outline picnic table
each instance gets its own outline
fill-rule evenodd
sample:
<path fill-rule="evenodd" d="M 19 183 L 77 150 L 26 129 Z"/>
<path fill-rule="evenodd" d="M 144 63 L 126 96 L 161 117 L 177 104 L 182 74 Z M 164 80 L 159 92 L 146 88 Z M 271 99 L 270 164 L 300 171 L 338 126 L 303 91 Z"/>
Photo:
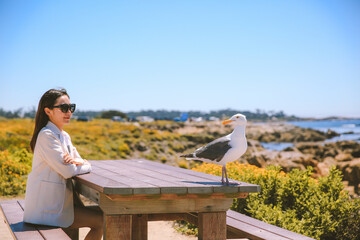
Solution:
<path fill-rule="evenodd" d="M 232 204 L 234 198 L 245 198 L 250 193 L 260 191 L 260 186 L 252 184 L 236 181 L 240 185 L 223 186 L 220 181 L 220 177 L 141 159 L 131 160 L 112 160 L 90 161 L 93 169 L 91 173 L 74 177 L 76 191 L 98 204 L 104 214 L 104 239 L 130 239 L 134 240 L 147 239 L 147 222 L 157 220 L 187 220 L 192 221 L 195 213 L 199 232 L 199 239 L 214 239 L 219 240 L 226 239 L 226 212 Z"/>

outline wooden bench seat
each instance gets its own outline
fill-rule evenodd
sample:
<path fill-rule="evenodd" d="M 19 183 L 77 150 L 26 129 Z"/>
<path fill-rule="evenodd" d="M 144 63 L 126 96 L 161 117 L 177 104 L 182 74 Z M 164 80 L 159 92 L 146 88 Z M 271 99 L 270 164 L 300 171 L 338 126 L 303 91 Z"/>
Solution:
<path fill-rule="evenodd" d="M 63 230 L 63 229 L 59 227 L 55 227 L 40 225 L 36 225 L 23 222 L 24 208 L 24 200 L 11 200 L 9 201 L 4 201 L 0 202 L 0 206 L 6 220 L 6 222 L 10 228 L 13 235 L 14 239 L 34 240 L 51 239 L 71 239 Z"/>
<path fill-rule="evenodd" d="M 275 226 L 237 212 L 236 211 L 228 210 L 226 213 L 226 221 L 227 239 L 245 239 L 243 238 L 254 240 L 291 240 L 289 239 L 298 240 L 313 240 L 313 238 L 308 237 L 285 229 Z M 150 214 L 146 216 L 146 221 L 163 221 L 180 220 L 184 220 L 195 225 L 198 225 L 199 218 L 197 213 L 175 213 L 173 214 Z"/>
<path fill-rule="evenodd" d="M 311 238 L 279 227 L 278 227 L 250 217 L 232 210 L 228 210 L 227 213 L 226 224 L 227 222 L 227 239 L 246 238 L 253 240 L 269 239 L 286 240 L 292 239 L 297 240 L 310 240 L 314 238 Z"/>

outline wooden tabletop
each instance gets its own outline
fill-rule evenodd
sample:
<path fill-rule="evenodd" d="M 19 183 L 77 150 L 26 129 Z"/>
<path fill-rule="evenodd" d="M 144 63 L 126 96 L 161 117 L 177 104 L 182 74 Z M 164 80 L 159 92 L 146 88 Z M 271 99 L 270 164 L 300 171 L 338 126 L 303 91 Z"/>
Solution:
<path fill-rule="evenodd" d="M 243 182 L 231 180 L 239 185 L 226 186 L 221 183 L 221 177 L 172 166 L 142 159 L 133 159 L 131 160 L 94 160 L 90 161 L 92 165 L 92 172 L 88 174 L 80 175 L 75 178 L 79 183 L 104 194 L 111 195 L 141 195 L 164 194 L 200 194 L 231 193 L 249 193 L 260 192 L 260 186 Z"/>
<path fill-rule="evenodd" d="M 130 239 L 134 240 L 147 239 L 147 222 L 151 220 L 188 220 L 195 218 L 188 213 L 199 213 L 196 221 L 199 228 L 199 239 L 218 240 L 226 240 L 226 212 L 232 204 L 234 198 L 245 198 L 250 193 L 260 191 L 260 186 L 236 181 L 239 185 L 224 186 L 220 177 L 190 170 L 158 163 L 152 161 L 140 159 L 131 160 L 108 160 L 90 161 L 92 165 L 92 173 L 75 176 L 75 190 L 79 193 L 97 203 L 104 214 L 104 239 Z"/>

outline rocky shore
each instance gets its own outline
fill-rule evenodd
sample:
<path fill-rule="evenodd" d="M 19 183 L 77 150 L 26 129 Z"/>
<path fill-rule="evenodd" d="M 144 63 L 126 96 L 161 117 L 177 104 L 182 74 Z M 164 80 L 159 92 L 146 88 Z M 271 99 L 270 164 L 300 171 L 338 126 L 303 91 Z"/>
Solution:
<path fill-rule="evenodd" d="M 326 140 L 339 135 L 335 132 L 329 131 L 325 133 L 319 131 L 297 127 L 286 123 L 278 123 L 270 122 L 268 123 L 249 123 L 246 130 L 246 134 L 248 141 L 248 149 L 246 154 L 241 157 L 240 161 L 249 163 L 261 167 L 265 167 L 269 165 L 277 165 L 282 167 L 283 171 L 288 172 L 295 168 L 304 170 L 310 165 L 313 169 L 313 177 L 317 178 L 328 174 L 331 167 L 334 166 L 342 171 L 345 188 L 353 195 L 360 195 L 360 143 L 353 141 L 325 142 Z M 176 130 L 188 139 L 187 146 L 193 146 L 196 148 L 213 139 L 231 132 L 231 128 L 227 127 L 223 127 L 220 123 L 201 123 L 197 124 L 185 125 Z M 292 146 L 279 151 L 265 149 L 261 144 L 264 143 L 291 143 Z"/>
<path fill-rule="evenodd" d="M 330 167 L 334 166 L 342 171 L 345 187 L 353 195 L 359 195 L 360 183 L 360 144 L 354 141 L 325 142 L 325 140 L 339 135 L 331 130 L 325 133 L 310 129 L 305 129 L 286 124 L 272 123 L 261 125 L 249 125 L 248 136 L 249 149 L 243 160 L 251 164 L 261 167 L 265 167 L 268 165 L 280 165 L 286 173 L 295 168 L 301 169 L 305 169 L 310 165 L 314 170 L 314 177 L 320 177 L 328 174 Z M 261 142 L 284 142 L 293 143 L 293 147 L 288 147 L 281 151 L 276 151 L 268 150 L 262 147 Z"/>

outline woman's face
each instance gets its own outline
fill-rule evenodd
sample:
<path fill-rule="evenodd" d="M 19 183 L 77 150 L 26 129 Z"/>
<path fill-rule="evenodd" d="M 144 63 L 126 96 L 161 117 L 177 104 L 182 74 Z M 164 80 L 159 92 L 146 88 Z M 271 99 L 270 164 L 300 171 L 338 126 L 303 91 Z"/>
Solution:
<path fill-rule="evenodd" d="M 55 108 L 49 109 L 51 108 L 45 108 L 45 112 L 49 117 L 50 121 L 56 125 L 60 130 L 62 130 L 64 125 L 67 124 L 69 124 L 72 114 L 70 111 L 70 110 L 65 113 L 62 112 L 60 108 Z M 64 95 L 56 99 L 54 106 L 57 106 L 63 104 L 70 104 L 70 100 L 68 96 L 66 95 Z"/>

